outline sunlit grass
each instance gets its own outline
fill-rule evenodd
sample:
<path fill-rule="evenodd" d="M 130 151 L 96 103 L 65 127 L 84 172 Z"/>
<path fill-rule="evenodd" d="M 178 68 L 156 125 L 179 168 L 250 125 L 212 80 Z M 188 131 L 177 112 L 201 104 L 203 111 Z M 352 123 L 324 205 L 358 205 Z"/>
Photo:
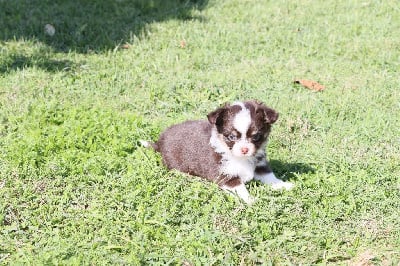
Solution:
<path fill-rule="evenodd" d="M 93 1 L 93 5 L 64 2 L 35 1 L 25 5 L 18 1 L 0 3 L 0 173 L 0 264 L 182 264 L 186 265 L 325 264 L 355 264 L 366 259 L 373 264 L 397 265 L 399 261 L 400 143 L 400 77 L 399 73 L 400 13 L 395 1 L 378 2 L 314 1 L 121 1 Z M 272 131 L 268 154 L 276 174 L 296 184 L 295 190 L 278 192 L 255 182 L 248 184 L 249 192 L 259 200 L 250 207 L 221 191 L 213 184 L 164 169 L 158 154 L 139 146 L 139 139 L 156 140 L 160 132 L 170 125 L 189 119 L 204 119 L 207 113 L 225 102 L 257 98 L 280 112 L 280 117 Z M 315 93 L 293 83 L 296 78 L 314 79 L 327 87 L 323 92 Z M 56 30 L 54 37 L 43 32 L 46 23 L 53 24 Z"/>

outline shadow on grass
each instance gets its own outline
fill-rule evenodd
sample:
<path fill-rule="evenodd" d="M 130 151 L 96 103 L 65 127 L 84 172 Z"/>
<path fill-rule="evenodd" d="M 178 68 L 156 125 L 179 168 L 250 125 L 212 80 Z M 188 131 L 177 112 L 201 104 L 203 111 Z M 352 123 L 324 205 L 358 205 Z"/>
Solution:
<path fill-rule="evenodd" d="M 99 52 L 114 49 L 118 44 L 133 41 L 136 36 L 146 35 L 146 26 L 151 23 L 173 19 L 187 20 L 192 19 L 201 19 L 192 16 L 192 11 L 196 9 L 201 10 L 207 5 L 208 0 L 88 0 L 84 1 L 44 0 L 36 0 L 30 1 L 20 0 L 0 1 L 0 41 L 10 41 L 19 39 L 38 41 L 52 47 L 55 51 L 62 52 L 75 51 L 80 53 Z M 56 33 L 52 36 L 46 35 L 44 28 L 47 23 L 54 26 Z"/>
<path fill-rule="evenodd" d="M 295 181 L 297 178 L 296 174 L 302 174 L 315 173 L 315 169 L 308 164 L 302 163 L 287 163 L 276 160 L 270 160 L 269 163 L 275 174 L 278 178 L 287 181 L 285 180 L 290 180 Z"/>
<path fill-rule="evenodd" d="M 88 0 L 84 1 L 44 0 L 16 0 L 12 1 L 0 1 L 0 50 L 3 42 L 8 42 L 24 40 L 29 48 L 17 47 L 8 52 L 7 45 L 0 55 L 0 74 L 28 67 L 37 67 L 50 72 L 70 70 L 74 68 L 74 63 L 67 60 L 58 60 L 51 57 L 54 52 L 67 53 L 71 51 L 82 53 L 99 53 L 111 50 L 119 45 L 128 42 L 133 42 L 135 38 L 147 36 L 148 32 L 147 25 L 156 22 L 174 19 L 185 20 L 202 18 L 192 16 L 193 10 L 201 10 L 208 4 L 208 0 Z M 46 24 L 51 24 L 55 29 L 55 35 L 49 36 L 44 29 Z M 37 50 L 36 46 L 42 47 Z"/>
<path fill-rule="evenodd" d="M 7 73 L 12 70 L 21 69 L 29 67 L 37 67 L 49 72 L 69 71 L 77 65 L 71 61 L 67 60 L 59 60 L 53 59 L 48 56 L 39 54 L 33 55 L 16 54 L 12 54 L 1 60 L 3 61 L 0 65 L 0 73 Z"/>

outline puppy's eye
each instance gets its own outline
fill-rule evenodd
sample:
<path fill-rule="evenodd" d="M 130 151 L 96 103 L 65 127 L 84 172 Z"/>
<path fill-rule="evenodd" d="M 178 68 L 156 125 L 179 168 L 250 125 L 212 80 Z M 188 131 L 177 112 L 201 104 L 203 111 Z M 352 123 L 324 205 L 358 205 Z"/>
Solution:
<path fill-rule="evenodd" d="M 255 134 L 252 136 L 252 141 L 255 142 L 260 141 L 262 137 L 263 136 L 259 133 Z"/>
<path fill-rule="evenodd" d="M 237 136 L 234 134 L 229 134 L 227 137 L 228 140 L 231 141 L 236 141 L 237 140 Z"/>

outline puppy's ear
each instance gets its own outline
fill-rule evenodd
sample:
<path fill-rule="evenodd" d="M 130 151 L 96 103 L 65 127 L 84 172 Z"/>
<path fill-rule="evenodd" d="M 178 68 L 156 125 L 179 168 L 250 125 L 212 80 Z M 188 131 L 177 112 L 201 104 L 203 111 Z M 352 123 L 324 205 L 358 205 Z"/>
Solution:
<path fill-rule="evenodd" d="M 263 109 L 265 120 L 268 124 L 272 124 L 276 122 L 279 116 L 279 115 L 275 110 L 268 107 L 264 107 Z"/>
<path fill-rule="evenodd" d="M 279 114 L 273 109 L 268 107 L 261 102 L 259 101 L 254 101 L 257 106 L 257 112 L 261 111 L 263 113 L 264 119 L 267 124 L 272 124 L 276 122 L 279 116 Z"/>
<path fill-rule="evenodd" d="M 212 124 L 217 126 L 221 126 L 223 123 L 223 116 L 226 110 L 226 108 L 224 107 L 222 107 L 212 112 L 207 115 L 208 121 Z"/>

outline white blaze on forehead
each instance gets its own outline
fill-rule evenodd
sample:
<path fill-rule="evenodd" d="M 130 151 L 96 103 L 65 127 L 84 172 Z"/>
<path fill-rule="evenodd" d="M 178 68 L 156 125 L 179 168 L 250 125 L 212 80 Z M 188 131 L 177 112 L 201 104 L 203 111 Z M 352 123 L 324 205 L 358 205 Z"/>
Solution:
<path fill-rule="evenodd" d="M 232 105 L 238 105 L 243 109 L 237 113 L 234 119 L 233 124 L 236 130 L 240 132 L 242 136 L 242 138 L 245 138 L 248 130 L 251 123 L 251 119 L 250 112 L 244 105 L 242 102 L 236 102 Z"/>

